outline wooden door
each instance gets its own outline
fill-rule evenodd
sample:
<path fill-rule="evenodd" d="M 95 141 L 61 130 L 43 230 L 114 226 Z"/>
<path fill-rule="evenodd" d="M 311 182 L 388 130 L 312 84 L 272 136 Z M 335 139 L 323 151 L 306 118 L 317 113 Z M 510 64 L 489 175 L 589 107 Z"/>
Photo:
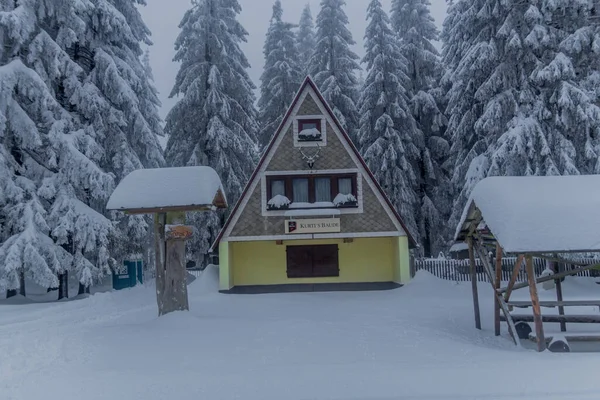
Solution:
<path fill-rule="evenodd" d="M 299 278 L 312 277 L 312 246 L 287 246 L 286 250 L 287 256 L 287 274 L 288 278 Z"/>
<path fill-rule="evenodd" d="M 287 274 L 288 278 L 325 277 L 332 277 L 339 276 L 339 268 L 338 245 L 308 245 L 306 246 L 287 246 L 286 250 L 287 254 Z"/>

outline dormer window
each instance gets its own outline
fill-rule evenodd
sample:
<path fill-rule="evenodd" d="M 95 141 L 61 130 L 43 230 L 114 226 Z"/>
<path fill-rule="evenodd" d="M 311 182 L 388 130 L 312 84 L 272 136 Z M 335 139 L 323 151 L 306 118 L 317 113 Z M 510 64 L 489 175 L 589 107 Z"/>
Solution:
<path fill-rule="evenodd" d="M 294 145 L 297 147 L 322 147 L 327 145 L 327 125 L 325 117 L 321 115 L 303 115 L 295 118 L 294 121 Z"/>
<path fill-rule="evenodd" d="M 302 119 L 298 121 L 298 141 L 303 142 L 313 142 L 322 141 L 322 128 L 321 123 L 323 122 L 319 119 Z"/>

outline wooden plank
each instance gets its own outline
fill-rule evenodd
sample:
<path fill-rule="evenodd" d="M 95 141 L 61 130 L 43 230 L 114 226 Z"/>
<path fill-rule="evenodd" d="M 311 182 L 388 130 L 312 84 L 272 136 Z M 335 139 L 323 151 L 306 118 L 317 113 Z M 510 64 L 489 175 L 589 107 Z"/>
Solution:
<path fill-rule="evenodd" d="M 600 314 L 582 315 L 573 314 L 569 315 L 546 315 L 541 315 L 541 321 L 547 323 L 559 323 L 563 321 L 567 323 L 600 323 Z M 535 322 L 535 316 L 530 314 L 511 314 L 512 320 L 518 322 Z M 504 321 L 506 320 L 504 316 L 501 316 L 501 320 Z"/>
<path fill-rule="evenodd" d="M 155 282 L 157 302 L 159 312 L 159 316 L 164 314 L 160 311 L 164 309 L 163 302 L 163 295 L 165 291 L 166 276 L 165 276 L 166 263 L 165 265 L 166 253 L 166 244 L 164 238 L 164 231 L 166 223 L 166 213 L 161 213 L 159 214 L 155 214 L 154 219 L 154 231 L 155 253 L 155 271 L 156 275 Z"/>
<path fill-rule="evenodd" d="M 568 300 L 566 301 L 562 300 L 560 301 L 539 301 L 540 307 L 548 307 L 552 308 L 557 307 L 564 307 L 575 306 L 579 307 L 584 306 L 594 306 L 600 307 L 600 300 Z M 526 308 L 532 306 L 532 301 L 508 301 L 507 304 L 514 307 L 521 308 Z"/>
<path fill-rule="evenodd" d="M 570 342 L 574 341 L 581 342 L 600 341 L 600 333 L 572 332 L 574 333 L 561 333 L 557 334 L 549 333 L 551 334 L 546 334 L 545 339 L 547 343 L 551 342 L 553 340 L 554 336 L 558 335 L 566 338 Z M 535 333 L 531 332 L 529 336 L 530 340 L 536 341 Z"/>
<path fill-rule="evenodd" d="M 468 236 L 468 240 L 470 271 L 471 283 L 472 291 L 475 320 L 476 329 L 481 330 L 481 321 L 478 296 L 477 279 L 475 260 L 474 250 L 473 245 L 473 240 L 472 236 Z"/>
<path fill-rule="evenodd" d="M 504 296 L 505 301 L 508 301 L 512 293 L 515 284 L 520 272 L 523 261 L 524 256 L 525 255 L 521 254 L 517 257 L 517 260 L 513 269 L 512 273 L 506 292 Z"/>
<path fill-rule="evenodd" d="M 520 342 L 516 334 L 516 329 L 512 318 L 507 305 L 502 296 L 495 288 L 493 282 L 491 267 L 487 258 L 485 252 L 478 242 L 475 248 L 483 265 L 485 271 L 489 279 L 489 281 L 495 294 L 499 304 L 504 314 L 505 320 L 508 325 L 508 330 L 514 342 L 517 347 L 521 347 Z"/>
<path fill-rule="evenodd" d="M 494 288 L 495 286 L 494 297 L 494 318 L 495 336 L 500 336 L 501 331 L 500 326 L 500 305 L 498 301 L 497 289 L 499 289 L 501 285 L 502 275 L 502 249 L 499 243 L 496 243 L 496 261 L 495 266 L 496 270 L 496 274 Z"/>
<path fill-rule="evenodd" d="M 555 285 L 557 298 L 559 315 L 564 315 L 564 306 L 563 302 L 562 285 L 561 279 L 555 279 Z M 549 261 L 552 271 L 556 274 L 558 271 L 558 263 L 555 261 Z M 561 332 L 566 332 L 566 322 L 562 321 L 561 320 L 560 325 Z"/>
<path fill-rule="evenodd" d="M 600 263 L 594 264 L 586 266 L 563 272 L 549 276 L 539 278 L 535 280 L 537 284 L 552 280 L 561 278 L 566 276 L 575 275 L 580 272 L 585 271 L 596 268 L 600 268 Z M 529 282 L 519 283 L 514 285 L 512 289 L 513 291 L 522 288 L 529 286 Z M 502 288 L 498 290 L 499 293 L 503 293 L 507 292 L 508 288 Z"/>
<path fill-rule="evenodd" d="M 539 352 L 543 352 L 546 348 L 546 344 L 544 338 L 543 325 L 538 295 L 533 266 L 533 261 L 531 255 L 526 255 L 526 270 L 528 278 L 531 301 L 532 301 L 532 306 L 535 328 L 537 340 L 537 347 Z"/>

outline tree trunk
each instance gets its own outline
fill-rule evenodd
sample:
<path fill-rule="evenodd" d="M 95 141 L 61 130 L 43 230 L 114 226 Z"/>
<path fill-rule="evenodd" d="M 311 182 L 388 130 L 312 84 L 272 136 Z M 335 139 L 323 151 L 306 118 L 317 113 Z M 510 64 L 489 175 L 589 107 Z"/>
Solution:
<path fill-rule="evenodd" d="M 60 300 L 64 298 L 68 298 L 68 270 L 63 273 L 58 275 L 59 284 L 58 293 L 58 300 Z"/>
<path fill-rule="evenodd" d="M 21 270 L 19 273 L 19 281 L 20 285 L 19 292 L 21 295 L 25 297 L 26 296 L 25 281 L 25 277 L 24 270 Z"/>
<path fill-rule="evenodd" d="M 78 295 L 89 294 L 90 292 L 90 287 L 82 284 L 83 283 L 79 283 Z"/>

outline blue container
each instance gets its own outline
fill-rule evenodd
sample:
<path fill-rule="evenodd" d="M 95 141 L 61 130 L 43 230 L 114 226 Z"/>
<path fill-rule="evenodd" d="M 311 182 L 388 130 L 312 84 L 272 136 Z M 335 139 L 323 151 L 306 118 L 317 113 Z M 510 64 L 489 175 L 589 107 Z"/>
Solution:
<path fill-rule="evenodd" d="M 143 283 L 143 264 L 142 260 L 125 260 L 122 267 L 115 271 L 113 275 L 113 287 L 115 290 L 119 290 L 136 286 L 137 282 Z"/>

